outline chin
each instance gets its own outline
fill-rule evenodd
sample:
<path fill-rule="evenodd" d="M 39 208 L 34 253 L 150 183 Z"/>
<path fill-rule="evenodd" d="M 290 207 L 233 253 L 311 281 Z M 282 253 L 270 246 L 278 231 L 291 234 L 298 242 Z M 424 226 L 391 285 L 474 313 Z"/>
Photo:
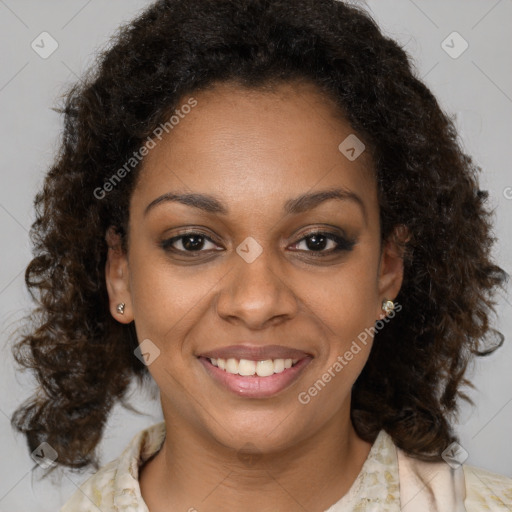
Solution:
<path fill-rule="evenodd" d="M 250 450 L 251 445 L 257 452 L 268 453 L 284 450 L 293 446 L 302 438 L 307 436 L 306 432 L 301 433 L 302 429 L 298 418 L 300 410 L 295 413 L 289 410 L 284 410 L 277 414 L 275 409 L 262 410 L 256 407 L 249 411 L 246 406 L 244 411 L 238 409 L 231 414 L 226 414 L 221 418 L 215 415 L 216 421 L 211 424 L 213 437 L 222 444 L 233 449 L 238 450 L 245 446 Z"/>

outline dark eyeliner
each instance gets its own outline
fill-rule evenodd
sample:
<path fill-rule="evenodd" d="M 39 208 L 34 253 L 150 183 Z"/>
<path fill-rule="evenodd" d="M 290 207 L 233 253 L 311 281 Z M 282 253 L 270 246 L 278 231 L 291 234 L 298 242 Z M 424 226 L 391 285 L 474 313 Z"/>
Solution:
<path fill-rule="evenodd" d="M 336 243 L 334 248 L 327 251 L 323 250 L 318 251 L 310 250 L 307 251 L 298 249 L 293 249 L 292 251 L 303 254 L 312 255 L 315 257 L 327 257 L 330 255 L 341 252 L 347 252 L 352 250 L 356 243 L 356 239 L 350 239 L 329 231 L 312 231 L 303 235 L 295 242 L 291 245 L 296 245 L 315 235 L 320 235 Z M 196 257 L 205 252 L 211 252 L 211 249 L 207 251 L 202 250 L 192 251 L 187 251 L 176 249 L 172 247 L 175 242 L 188 236 L 196 236 L 201 237 L 205 240 L 213 244 L 218 245 L 216 241 L 202 232 L 190 231 L 186 231 L 178 234 L 172 237 L 159 242 L 159 246 L 165 251 L 177 254 L 185 254 L 189 257 Z"/>
<path fill-rule="evenodd" d="M 307 251 L 299 250 L 295 250 L 296 252 L 301 253 L 311 254 L 315 257 L 327 257 L 330 255 L 341 252 L 347 252 L 353 249 L 357 241 L 356 239 L 350 239 L 328 231 L 312 231 L 305 234 L 296 242 L 292 245 L 295 245 L 314 235 L 321 235 L 328 239 L 332 240 L 336 243 L 336 247 L 327 251 L 315 251 L 311 250 Z"/>

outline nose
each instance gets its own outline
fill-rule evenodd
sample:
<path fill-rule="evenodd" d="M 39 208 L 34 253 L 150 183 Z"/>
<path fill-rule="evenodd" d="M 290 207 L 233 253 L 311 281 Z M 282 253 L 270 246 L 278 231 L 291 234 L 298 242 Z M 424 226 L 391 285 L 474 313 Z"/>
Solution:
<path fill-rule="evenodd" d="M 253 330 L 257 330 L 284 322 L 292 318 L 297 314 L 298 300 L 276 264 L 272 265 L 270 250 L 266 249 L 253 261 L 249 263 L 237 254 L 233 254 L 234 262 L 234 268 L 227 275 L 224 284 L 217 297 L 217 314 L 223 319 L 232 323 L 240 323 Z"/>

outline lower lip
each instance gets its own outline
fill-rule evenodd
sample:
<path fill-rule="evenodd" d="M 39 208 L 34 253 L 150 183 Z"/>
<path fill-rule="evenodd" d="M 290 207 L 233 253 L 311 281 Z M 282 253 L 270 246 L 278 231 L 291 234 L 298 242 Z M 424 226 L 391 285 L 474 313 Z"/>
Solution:
<path fill-rule="evenodd" d="M 251 376 L 241 376 L 237 374 L 231 374 L 211 364 L 210 359 L 203 357 L 198 357 L 201 362 L 210 376 L 230 391 L 240 396 L 252 398 L 263 398 L 270 397 L 280 392 L 297 380 L 311 360 L 311 357 L 307 357 L 298 361 L 296 365 L 267 377 Z"/>

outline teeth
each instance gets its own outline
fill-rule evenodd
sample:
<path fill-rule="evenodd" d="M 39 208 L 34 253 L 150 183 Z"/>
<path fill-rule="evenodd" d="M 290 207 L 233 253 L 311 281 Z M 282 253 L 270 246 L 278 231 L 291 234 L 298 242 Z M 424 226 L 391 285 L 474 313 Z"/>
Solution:
<path fill-rule="evenodd" d="M 237 374 L 239 369 L 239 361 L 233 358 L 231 358 L 226 361 L 226 370 L 228 373 Z"/>
<path fill-rule="evenodd" d="M 275 360 L 274 361 L 274 373 L 281 373 L 285 368 L 285 360 L 283 359 L 277 359 Z"/>
<path fill-rule="evenodd" d="M 259 367 L 260 362 L 256 363 L 255 361 L 242 359 L 239 363 L 238 368 L 238 373 L 243 376 L 248 376 L 255 375 L 253 374 L 257 371 L 257 364 Z"/>
<path fill-rule="evenodd" d="M 256 372 L 258 376 L 262 377 L 266 377 L 274 374 L 274 364 L 272 360 L 265 360 L 263 361 L 258 361 L 257 365 L 256 366 Z"/>
<path fill-rule="evenodd" d="M 272 360 L 256 361 L 244 359 L 239 360 L 232 358 L 227 359 L 217 358 L 211 358 L 210 361 L 213 365 L 229 373 L 244 376 L 252 376 L 256 375 L 262 377 L 272 376 L 275 373 L 280 373 L 289 368 L 298 362 L 298 359 L 276 359 Z"/>

